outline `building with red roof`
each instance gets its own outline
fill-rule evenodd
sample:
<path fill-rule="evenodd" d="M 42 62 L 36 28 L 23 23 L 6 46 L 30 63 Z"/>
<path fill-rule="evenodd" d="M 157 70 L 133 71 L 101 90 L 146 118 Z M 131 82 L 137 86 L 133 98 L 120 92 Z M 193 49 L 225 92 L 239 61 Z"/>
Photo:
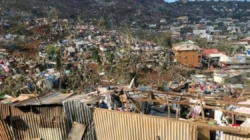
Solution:
<path fill-rule="evenodd" d="M 203 57 L 204 56 L 215 53 L 219 53 L 218 49 L 216 48 L 212 49 L 203 49 L 202 52 Z"/>

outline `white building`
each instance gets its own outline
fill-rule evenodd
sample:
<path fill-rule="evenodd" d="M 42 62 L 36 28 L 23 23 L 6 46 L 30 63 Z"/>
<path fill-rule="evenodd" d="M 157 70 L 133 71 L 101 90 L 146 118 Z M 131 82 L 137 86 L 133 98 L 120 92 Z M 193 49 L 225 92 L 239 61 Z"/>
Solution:
<path fill-rule="evenodd" d="M 203 35 L 207 34 L 206 31 L 207 30 L 193 30 L 193 34 L 196 35 Z"/>

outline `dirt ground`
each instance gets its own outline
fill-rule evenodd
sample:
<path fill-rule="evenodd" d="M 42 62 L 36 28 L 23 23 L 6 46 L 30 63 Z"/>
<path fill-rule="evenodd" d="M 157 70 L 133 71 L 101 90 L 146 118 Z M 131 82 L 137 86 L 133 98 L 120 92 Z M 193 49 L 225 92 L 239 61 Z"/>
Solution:
<path fill-rule="evenodd" d="M 34 27 L 32 30 L 33 34 L 37 34 L 45 36 L 45 35 L 49 35 L 50 31 L 50 29 L 48 28 L 44 28 Z"/>
<path fill-rule="evenodd" d="M 12 52 L 11 55 L 17 57 L 23 56 L 29 58 L 33 59 L 37 58 L 38 54 L 38 52 L 37 51 L 29 50 L 30 51 L 16 52 Z"/>
<path fill-rule="evenodd" d="M 174 73 L 170 70 L 166 72 L 162 74 L 160 74 L 162 75 L 158 78 L 158 74 L 157 72 L 147 73 L 143 72 L 139 72 L 138 76 L 137 74 L 138 79 L 138 83 L 141 84 L 145 83 L 146 84 L 158 84 L 158 80 L 159 78 L 159 84 L 166 83 L 167 83 L 172 80 L 174 79 L 173 74 Z"/>
<path fill-rule="evenodd" d="M 40 42 L 40 40 L 34 40 L 36 41 L 27 42 L 29 43 L 19 45 L 20 47 L 20 49 L 31 50 L 38 50 L 38 46 Z"/>

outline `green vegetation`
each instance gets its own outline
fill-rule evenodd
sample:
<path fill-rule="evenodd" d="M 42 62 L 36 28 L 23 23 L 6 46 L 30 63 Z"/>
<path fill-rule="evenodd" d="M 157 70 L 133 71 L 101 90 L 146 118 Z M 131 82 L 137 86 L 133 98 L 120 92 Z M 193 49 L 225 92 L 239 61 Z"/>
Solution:
<path fill-rule="evenodd" d="M 101 64 L 101 57 L 100 57 L 98 48 L 94 48 L 91 50 L 92 56 L 92 58 L 100 64 Z"/>
<path fill-rule="evenodd" d="M 48 18 L 51 19 L 53 19 L 58 20 L 59 16 L 58 18 L 58 12 L 56 8 L 52 8 L 49 12 L 48 14 Z"/>
<path fill-rule="evenodd" d="M 45 53 L 46 51 L 46 59 L 51 60 L 51 61 L 54 60 L 55 57 L 57 52 L 59 52 L 59 48 L 55 46 L 51 45 L 47 45 L 49 46 L 46 46 Z"/>
<path fill-rule="evenodd" d="M 17 27 L 14 31 L 13 34 L 23 35 L 28 36 L 34 35 L 32 34 L 34 33 L 30 30 L 27 30 L 26 27 L 22 26 L 21 27 Z"/>

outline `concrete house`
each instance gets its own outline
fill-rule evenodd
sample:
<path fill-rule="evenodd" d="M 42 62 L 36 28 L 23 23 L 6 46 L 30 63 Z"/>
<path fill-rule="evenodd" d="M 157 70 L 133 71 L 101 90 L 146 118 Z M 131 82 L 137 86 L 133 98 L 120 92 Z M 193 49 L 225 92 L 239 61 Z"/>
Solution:
<path fill-rule="evenodd" d="M 201 65 L 202 56 L 201 52 L 201 48 L 194 44 L 190 42 L 183 42 L 185 43 L 175 44 L 173 46 L 173 48 L 172 48 L 175 55 L 175 61 L 185 66 L 190 67 L 200 67 Z"/>

